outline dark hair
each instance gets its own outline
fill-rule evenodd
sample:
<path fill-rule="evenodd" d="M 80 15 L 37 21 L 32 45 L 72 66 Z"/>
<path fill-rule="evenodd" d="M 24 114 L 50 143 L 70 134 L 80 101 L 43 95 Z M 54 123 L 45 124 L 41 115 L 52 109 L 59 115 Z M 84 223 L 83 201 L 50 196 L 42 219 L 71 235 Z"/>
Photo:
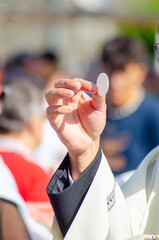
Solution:
<path fill-rule="evenodd" d="M 13 56 L 9 58 L 7 62 L 5 64 L 5 71 L 12 71 L 18 68 L 22 68 L 25 63 L 26 60 L 31 58 L 34 57 L 29 54 L 25 52 L 21 52 L 21 53 L 13 55 Z"/>
<path fill-rule="evenodd" d="M 57 63 L 58 62 L 58 58 L 55 52 L 51 51 L 49 51 L 49 50 L 39 55 L 39 57 L 52 63 Z"/>
<path fill-rule="evenodd" d="M 20 132 L 28 124 L 30 120 L 32 115 L 35 114 L 40 116 L 44 116 L 45 112 L 44 107 L 44 100 L 43 93 L 38 86 L 33 83 L 29 81 L 25 80 L 20 81 L 15 79 L 15 80 L 10 82 L 9 84 L 4 87 L 5 91 L 5 97 L 1 115 L 0 116 L 0 132 L 5 133 L 13 131 L 14 132 Z"/>
<path fill-rule="evenodd" d="M 107 72 L 111 73 L 116 70 L 121 70 L 125 68 L 128 63 L 133 62 L 138 62 L 136 63 L 145 62 L 146 60 L 146 49 L 143 43 L 138 39 L 130 38 L 131 37 L 120 36 L 122 37 L 117 37 L 114 39 L 108 42 L 103 46 L 102 53 L 102 59 L 101 59 Z"/>

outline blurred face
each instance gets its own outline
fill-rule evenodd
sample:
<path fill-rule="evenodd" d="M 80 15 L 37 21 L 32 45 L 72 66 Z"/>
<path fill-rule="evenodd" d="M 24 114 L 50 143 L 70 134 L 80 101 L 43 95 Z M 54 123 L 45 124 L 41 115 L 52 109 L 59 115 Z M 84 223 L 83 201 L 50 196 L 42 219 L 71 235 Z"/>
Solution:
<path fill-rule="evenodd" d="M 126 104 L 134 95 L 136 91 L 141 85 L 145 77 L 145 73 L 140 64 L 134 63 L 130 63 L 126 65 L 126 67 L 122 70 L 121 70 L 113 72 L 111 76 L 110 77 L 110 82 L 109 95 L 108 95 L 110 103 L 113 107 L 120 107 Z"/>

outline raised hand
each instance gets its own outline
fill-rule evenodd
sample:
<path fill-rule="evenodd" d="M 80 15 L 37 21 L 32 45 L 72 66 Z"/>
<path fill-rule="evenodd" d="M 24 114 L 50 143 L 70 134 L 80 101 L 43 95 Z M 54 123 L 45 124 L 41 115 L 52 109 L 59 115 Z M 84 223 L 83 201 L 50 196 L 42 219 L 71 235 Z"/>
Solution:
<path fill-rule="evenodd" d="M 46 99 L 49 105 L 47 109 L 47 115 L 51 125 L 55 130 L 62 141 L 65 144 L 69 151 L 70 157 L 78 159 L 82 156 L 87 156 L 87 154 L 91 152 L 92 158 L 97 153 L 99 146 L 99 138 L 102 131 L 105 125 L 106 119 L 106 108 L 105 97 L 101 97 L 98 93 L 98 87 L 94 84 L 82 79 L 63 79 L 56 81 L 53 89 L 47 90 L 46 95 Z M 85 92 L 92 93 L 92 98 L 88 96 Z"/>

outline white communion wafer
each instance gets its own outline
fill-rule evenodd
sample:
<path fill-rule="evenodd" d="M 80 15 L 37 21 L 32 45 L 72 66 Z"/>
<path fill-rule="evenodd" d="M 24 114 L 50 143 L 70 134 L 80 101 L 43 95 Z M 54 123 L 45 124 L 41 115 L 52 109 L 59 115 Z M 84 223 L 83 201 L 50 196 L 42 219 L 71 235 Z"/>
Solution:
<path fill-rule="evenodd" d="M 96 84 L 97 85 L 99 89 L 98 92 L 100 96 L 104 96 L 108 91 L 109 87 L 109 81 L 108 76 L 104 73 L 100 73 L 97 79 Z"/>

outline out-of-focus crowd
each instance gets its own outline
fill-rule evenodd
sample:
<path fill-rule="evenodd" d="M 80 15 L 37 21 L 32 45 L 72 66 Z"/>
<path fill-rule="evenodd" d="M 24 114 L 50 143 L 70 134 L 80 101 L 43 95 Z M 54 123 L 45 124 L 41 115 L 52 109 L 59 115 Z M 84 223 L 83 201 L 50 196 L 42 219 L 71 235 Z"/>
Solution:
<path fill-rule="evenodd" d="M 47 121 L 45 110 L 47 105 L 44 97 L 45 90 L 53 85 L 55 79 L 66 76 L 58 67 L 56 55 L 51 52 L 46 52 L 35 56 L 24 53 L 21 53 L 9 59 L 4 66 L 1 66 L 1 82 L 3 82 L 3 95 L 4 99 L 2 107 L 2 111 L 0 117 L 0 153 L 1 159 L 0 190 L 0 194 L 2 214 L 2 232 L 2 239 L 24 239 L 22 235 L 18 235 L 17 227 L 20 228 L 18 219 L 13 210 L 13 216 L 5 213 L 5 208 L 12 212 L 7 206 L 10 201 L 17 207 L 23 219 L 30 238 L 33 239 L 48 239 L 53 217 L 53 212 L 46 190 L 47 185 L 51 179 L 51 175 L 56 169 L 66 152 L 66 148 L 62 143 Z M 9 225 L 6 215 L 12 217 L 14 225 Z M 12 231 L 5 231 L 6 227 L 12 229 Z M 15 233 L 16 238 L 13 237 Z"/>

